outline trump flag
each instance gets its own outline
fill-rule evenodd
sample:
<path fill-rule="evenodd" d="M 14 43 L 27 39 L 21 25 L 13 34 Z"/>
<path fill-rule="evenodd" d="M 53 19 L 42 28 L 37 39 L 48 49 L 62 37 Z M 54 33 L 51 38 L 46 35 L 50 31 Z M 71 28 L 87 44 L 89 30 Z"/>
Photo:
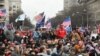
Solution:
<path fill-rule="evenodd" d="M 71 25 L 71 19 L 69 15 L 63 22 L 62 25 L 65 27 L 67 27 Z"/>
<path fill-rule="evenodd" d="M 35 16 L 35 19 L 37 23 L 41 22 L 41 21 L 44 17 L 44 12 L 40 13 L 40 14 Z"/>

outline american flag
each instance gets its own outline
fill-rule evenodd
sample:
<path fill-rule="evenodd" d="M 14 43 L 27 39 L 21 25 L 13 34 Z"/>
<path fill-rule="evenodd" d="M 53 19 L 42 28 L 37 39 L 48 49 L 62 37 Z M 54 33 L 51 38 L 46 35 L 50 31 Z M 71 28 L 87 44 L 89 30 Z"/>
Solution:
<path fill-rule="evenodd" d="M 5 16 L 6 12 L 6 9 L 0 9 L 0 16 Z"/>
<path fill-rule="evenodd" d="M 52 27 L 51 24 L 51 22 L 48 22 L 45 26 L 49 29 Z"/>
<path fill-rule="evenodd" d="M 35 16 L 35 20 L 38 22 L 39 22 L 43 19 L 44 15 L 44 12 L 40 13 L 40 14 Z"/>
<path fill-rule="evenodd" d="M 0 12 L 0 16 L 4 16 L 4 14 L 1 10 Z"/>
<path fill-rule="evenodd" d="M 41 28 L 39 27 L 44 27 L 45 21 L 45 16 L 44 16 L 41 21 L 36 23 L 36 29 Z"/>
<path fill-rule="evenodd" d="M 71 25 L 71 19 L 69 15 L 63 22 L 62 25 L 65 27 L 67 27 Z"/>

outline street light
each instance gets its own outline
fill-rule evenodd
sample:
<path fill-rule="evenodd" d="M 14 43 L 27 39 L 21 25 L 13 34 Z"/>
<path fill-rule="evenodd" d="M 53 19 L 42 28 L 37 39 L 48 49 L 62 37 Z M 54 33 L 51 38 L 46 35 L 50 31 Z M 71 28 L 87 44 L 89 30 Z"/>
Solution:
<path fill-rule="evenodd" d="M 97 19 L 96 14 L 97 13 L 93 13 L 95 14 L 95 26 L 97 22 L 96 21 L 96 17 Z"/>

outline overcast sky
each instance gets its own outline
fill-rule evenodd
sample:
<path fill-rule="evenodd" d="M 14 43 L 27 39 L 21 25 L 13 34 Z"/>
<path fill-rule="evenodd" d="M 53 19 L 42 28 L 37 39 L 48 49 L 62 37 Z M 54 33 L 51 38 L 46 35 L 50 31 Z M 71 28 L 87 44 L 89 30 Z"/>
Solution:
<path fill-rule="evenodd" d="M 63 10 L 63 0 L 22 0 L 22 8 L 26 15 L 27 14 L 31 19 L 32 20 L 35 22 L 33 19 L 35 15 L 36 15 L 44 11 L 46 16 L 48 17 L 52 17 L 55 16 L 58 11 Z"/>

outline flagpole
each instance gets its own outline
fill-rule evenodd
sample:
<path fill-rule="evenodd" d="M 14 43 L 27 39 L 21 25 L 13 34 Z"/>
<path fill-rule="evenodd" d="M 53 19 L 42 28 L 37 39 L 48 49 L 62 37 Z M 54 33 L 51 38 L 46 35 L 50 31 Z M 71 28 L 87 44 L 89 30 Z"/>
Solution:
<path fill-rule="evenodd" d="M 70 26 L 72 31 L 72 20 L 71 22 L 71 25 Z M 70 18 L 71 18 L 71 17 L 70 16 Z"/>
<path fill-rule="evenodd" d="M 24 27 L 24 20 L 22 23 L 22 30 Z"/>

